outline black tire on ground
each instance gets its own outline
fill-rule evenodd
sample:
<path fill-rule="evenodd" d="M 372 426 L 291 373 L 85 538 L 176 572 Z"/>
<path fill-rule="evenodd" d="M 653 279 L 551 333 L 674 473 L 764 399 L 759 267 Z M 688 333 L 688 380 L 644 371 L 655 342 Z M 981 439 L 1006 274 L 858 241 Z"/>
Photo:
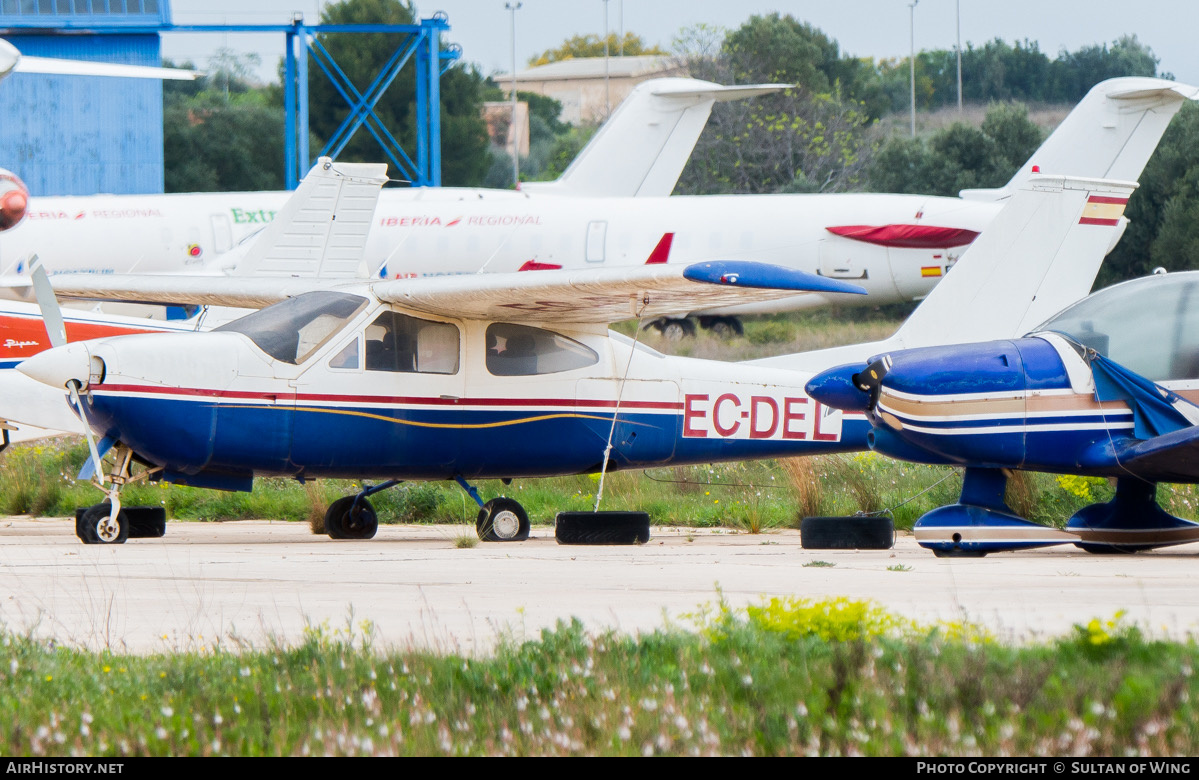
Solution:
<path fill-rule="evenodd" d="M 160 506 L 141 506 L 137 507 L 123 507 L 122 511 L 128 515 L 130 525 L 129 538 L 159 538 L 165 536 L 166 526 L 166 513 L 164 508 Z"/>
<path fill-rule="evenodd" d="M 130 528 L 128 515 L 123 509 L 116 518 L 117 527 L 115 532 L 107 532 L 102 534 L 99 528 L 100 523 L 108 517 L 111 511 L 111 505 L 109 501 L 76 511 L 76 534 L 84 544 L 122 544 L 128 539 Z"/>
<path fill-rule="evenodd" d="M 666 318 L 659 320 L 657 327 L 660 333 L 666 338 L 673 341 L 694 337 L 696 332 L 695 324 L 688 319 L 674 318 Z"/>
<path fill-rule="evenodd" d="M 650 519 L 648 513 L 637 511 L 622 511 L 596 512 L 576 511 L 558 513 L 555 522 L 555 537 L 558 543 L 564 545 L 626 545 L 647 543 L 650 538 Z"/>
<path fill-rule="evenodd" d="M 895 536 L 893 520 L 886 516 L 847 516 L 843 517 L 806 517 L 801 520 L 801 546 L 805 549 L 862 549 L 879 550 L 893 548 Z"/>
<path fill-rule="evenodd" d="M 486 542 L 515 542 L 528 540 L 531 526 L 526 512 L 520 504 L 512 499 L 500 497 L 488 501 L 479 511 L 476 522 L 476 529 L 479 539 Z"/>
<path fill-rule="evenodd" d="M 360 499 L 355 507 L 356 496 L 347 496 L 333 502 L 326 512 L 324 524 L 326 533 L 333 539 L 347 539 L 362 540 L 374 538 L 378 525 L 377 515 L 369 501 L 365 498 Z"/>

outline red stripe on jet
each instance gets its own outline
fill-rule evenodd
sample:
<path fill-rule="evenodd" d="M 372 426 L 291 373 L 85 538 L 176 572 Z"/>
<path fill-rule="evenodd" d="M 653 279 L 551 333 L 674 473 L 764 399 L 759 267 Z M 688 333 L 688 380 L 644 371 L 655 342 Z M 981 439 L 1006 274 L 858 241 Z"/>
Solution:
<path fill-rule="evenodd" d="M 544 263 L 533 260 L 528 260 L 517 270 L 519 271 L 557 270 L 562 268 L 560 264 Z"/>
<path fill-rule="evenodd" d="M 1120 223 L 1118 219 L 1087 217 L 1081 217 L 1078 224 L 1088 225 L 1111 226 L 1116 226 Z"/>
<path fill-rule="evenodd" d="M 860 225 L 828 226 L 826 230 L 840 236 L 868 243 L 889 247 L 930 249 L 955 247 L 969 244 L 980 234 L 976 231 L 962 228 L 954 228 L 929 225 L 891 224 L 882 226 Z"/>
<path fill-rule="evenodd" d="M 672 231 L 664 234 L 651 252 L 645 264 L 667 264 L 673 240 L 674 234 Z"/>
<path fill-rule="evenodd" d="M 1128 201 L 1128 197 L 1118 197 L 1093 195 L 1088 197 L 1088 203 L 1126 205 Z"/>

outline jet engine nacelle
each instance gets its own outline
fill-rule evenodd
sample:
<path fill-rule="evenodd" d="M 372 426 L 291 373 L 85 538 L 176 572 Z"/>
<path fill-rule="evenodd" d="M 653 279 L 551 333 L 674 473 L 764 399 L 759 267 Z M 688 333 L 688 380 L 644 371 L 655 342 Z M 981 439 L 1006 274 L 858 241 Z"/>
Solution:
<path fill-rule="evenodd" d="M 0 169 L 0 231 L 5 231 L 17 226 L 26 215 L 29 199 L 29 194 L 25 185 L 20 178 L 8 170 Z"/>

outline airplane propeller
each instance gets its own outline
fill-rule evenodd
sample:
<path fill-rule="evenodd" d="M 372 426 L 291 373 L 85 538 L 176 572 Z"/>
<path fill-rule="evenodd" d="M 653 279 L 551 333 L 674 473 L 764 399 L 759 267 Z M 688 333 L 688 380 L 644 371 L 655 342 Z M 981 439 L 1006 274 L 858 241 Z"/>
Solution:
<path fill-rule="evenodd" d="M 68 346 L 64 318 L 55 294 L 44 267 L 35 255 L 31 258 L 30 265 L 32 286 L 44 321 L 51 346 L 56 348 Z M 83 430 L 89 449 L 93 474 L 97 477 L 101 485 L 105 485 L 105 477 L 100 455 L 90 428 L 80 396 L 83 380 L 76 378 L 70 378 L 65 383 L 65 387 L 69 393 L 72 405 L 78 412 L 83 423 Z"/>
<path fill-rule="evenodd" d="M 892 365 L 889 356 L 883 356 L 868 364 L 856 363 L 839 366 L 820 373 L 807 383 L 805 390 L 810 397 L 828 407 L 850 412 L 873 412 L 878 402 L 882 380 Z"/>
<path fill-rule="evenodd" d="M 852 381 L 857 388 L 868 396 L 866 411 L 873 412 L 876 408 L 881 390 L 881 383 L 891 366 L 891 359 L 889 355 L 885 355 L 868 364 L 864 370 L 852 376 Z"/>

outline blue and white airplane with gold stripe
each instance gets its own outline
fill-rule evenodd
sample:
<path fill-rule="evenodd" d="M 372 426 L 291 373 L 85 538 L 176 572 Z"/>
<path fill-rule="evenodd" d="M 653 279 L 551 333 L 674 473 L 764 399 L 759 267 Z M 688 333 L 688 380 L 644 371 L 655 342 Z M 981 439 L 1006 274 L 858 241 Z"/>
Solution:
<path fill-rule="evenodd" d="M 610 322 L 801 293 L 854 292 L 847 282 L 757 263 L 726 262 L 336 283 L 307 278 L 55 276 L 53 288 L 66 297 L 265 308 L 210 332 L 124 335 L 58 346 L 24 361 L 18 370 L 70 398 L 94 434 L 116 453 L 110 481 L 96 474 L 109 499 L 84 513 L 90 541 L 119 542 L 128 534 L 118 495 L 124 483 L 139 477 L 232 490 L 250 490 L 253 475 L 387 479 L 454 479 L 474 494 L 466 480 L 561 475 L 652 466 L 776 457 L 864 449 L 870 426 L 864 415 L 830 410 L 803 390 L 816 370 L 880 352 L 878 343 L 741 364 L 664 356 L 606 328 Z M 1085 216 L 1097 199 L 1126 200 L 1134 184 L 1038 176 L 1010 199 L 992 224 L 888 344 L 900 347 L 1014 335 L 1085 293 L 1121 226 L 1118 218 L 1095 223 Z M 520 506 L 506 499 L 484 502 L 476 496 L 484 538 L 510 541 L 528 536 L 528 520 Z M 369 538 L 377 523 L 364 491 L 331 506 L 325 528 L 335 537 Z"/>
<path fill-rule="evenodd" d="M 816 377 L 807 387 L 813 399 L 842 410 L 864 412 L 871 422 L 870 445 L 875 451 L 908 460 L 966 466 L 960 502 L 928 512 L 914 526 L 918 543 L 941 555 L 975 555 L 1071 542 L 1091 552 L 1128 552 L 1199 541 L 1199 524 L 1168 515 L 1155 501 L 1158 482 L 1199 483 L 1199 272 L 1151 276 L 1104 289 L 1065 309 L 1023 338 L 885 353 L 865 365 L 843 366 Z M 1116 478 L 1114 500 L 1085 507 L 1070 518 L 1064 531 L 1020 519 L 1003 501 L 1009 469 Z"/>

